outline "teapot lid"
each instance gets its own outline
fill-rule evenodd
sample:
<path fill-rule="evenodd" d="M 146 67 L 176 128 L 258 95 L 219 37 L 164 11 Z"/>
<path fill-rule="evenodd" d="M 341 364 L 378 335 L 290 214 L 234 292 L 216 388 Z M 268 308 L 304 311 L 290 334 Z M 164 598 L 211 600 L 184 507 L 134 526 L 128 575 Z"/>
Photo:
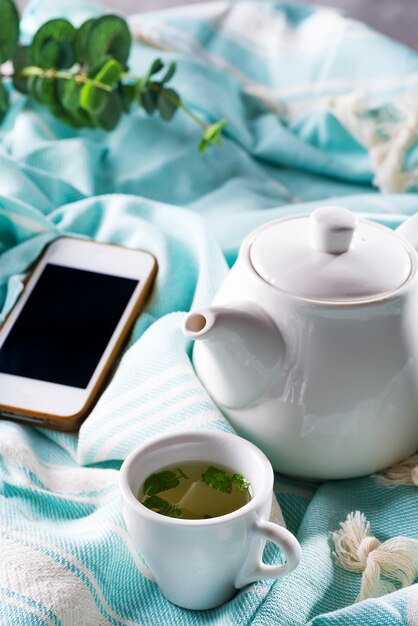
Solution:
<path fill-rule="evenodd" d="M 260 277 L 275 287 L 299 297 L 317 300 L 334 301 L 352 301 L 378 297 L 397 289 L 406 281 L 411 272 L 411 257 L 402 239 L 388 228 L 369 221 L 358 219 L 354 213 L 345 208 L 334 206 L 325 206 L 315 210 L 311 214 L 282 219 L 264 227 L 256 235 L 250 246 L 250 259 L 253 267 Z"/>

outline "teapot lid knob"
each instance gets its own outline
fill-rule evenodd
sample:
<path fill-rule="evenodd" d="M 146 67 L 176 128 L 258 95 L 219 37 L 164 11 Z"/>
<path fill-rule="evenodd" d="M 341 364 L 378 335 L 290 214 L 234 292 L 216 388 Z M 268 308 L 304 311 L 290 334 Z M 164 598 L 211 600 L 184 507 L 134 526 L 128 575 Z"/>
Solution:
<path fill-rule="evenodd" d="M 349 250 L 357 220 L 353 212 L 345 208 L 336 206 L 327 206 L 316 209 L 311 213 L 310 220 L 311 245 L 316 249 L 329 254 L 342 254 Z"/>

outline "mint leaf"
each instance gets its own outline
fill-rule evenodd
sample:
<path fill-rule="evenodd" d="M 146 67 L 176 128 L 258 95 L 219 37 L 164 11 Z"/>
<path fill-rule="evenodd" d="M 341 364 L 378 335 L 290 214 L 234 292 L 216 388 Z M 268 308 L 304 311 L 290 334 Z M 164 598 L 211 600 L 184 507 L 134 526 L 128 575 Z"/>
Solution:
<path fill-rule="evenodd" d="M 180 483 L 180 479 L 186 479 L 188 478 L 184 472 L 178 467 L 178 475 L 174 472 L 169 470 L 165 470 L 151 475 L 147 478 L 144 484 L 144 496 L 152 496 L 161 492 L 176 488 Z"/>
<path fill-rule="evenodd" d="M 171 504 L 167 501 L 159 496 L 155 495 L 147 498 L 141 503 L 145 506 L 153 511 L 166 516 L 179 518 L 182 514 L 181 509 L 176 506 Z"/>
<path fill-rule="evenodd" d="M 244 492 L 249 488 L 250 484 L 241 474 L 235 473 L 231 476 L 224 470 L 213 466 L 210 466 L 201 476 L 202 481 L 211 488 L 230 494 L 232 491 L 233 484 L 237 484 L 239 488 L 239 491 Z"/>
<path fill-rule="evenodd" d="M 232 483 L 231 479 L 224 470 L 211 466 L 201 475 L 202 481 L 207 485 L 212 488 L 220 491 L 226 493 L 231 493 L 232 489 Z"/>
<path fill-rule="evenodd" d="M 144 484 L 144 495 L 151 496 L 158 493 L 172 489 L 178 486 L 180 482 L 175 473 L 171 471 L 164 471 L 157 473 L 153 474 L 147 478 Z"/>
<path fill-rule="evenodd" d="M 244 479 L 244 478 L 241 474 L 237 473 L 236 473 L 232 475 L 231 481 L 239 486 L 239 491 L 241 492 L 245 492 L 250 487 L 250 483 Z"/>

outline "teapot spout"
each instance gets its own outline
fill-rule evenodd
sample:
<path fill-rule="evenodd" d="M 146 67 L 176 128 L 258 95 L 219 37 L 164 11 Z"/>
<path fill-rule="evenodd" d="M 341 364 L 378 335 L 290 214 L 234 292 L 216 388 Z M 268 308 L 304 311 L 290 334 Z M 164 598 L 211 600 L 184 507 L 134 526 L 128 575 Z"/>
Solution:
<path fill-rule="evenodd" d="M 277 376 L 285 354 L 285 345 L 281 334 L 266 313 L 256 304 L 249 302 L 228 306 L 214 306 L 202 308 L 190 312 L 183 321 L 183 332 L 186 337 L 195 341 L 193 359 L 196 372 L 205 387 L 216 403 L 226 408 L 237 409 L 251 405 L 263 394 Z"/>

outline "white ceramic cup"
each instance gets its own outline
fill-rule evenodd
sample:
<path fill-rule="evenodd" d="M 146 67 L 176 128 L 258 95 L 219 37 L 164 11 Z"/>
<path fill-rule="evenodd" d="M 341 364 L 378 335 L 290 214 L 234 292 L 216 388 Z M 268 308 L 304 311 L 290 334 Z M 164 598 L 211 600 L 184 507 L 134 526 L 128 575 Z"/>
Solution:
<path fill-rule="evenodd" d="M 163 594 L 174 603 L 187 609 L 208 609 L 221 605 L 232 597 L 238 589 L 256 580 L 283 577 L 296 568 L 301 558 L 300 546 L 296 538 L 286 529 L 269 521 L 272 506 L 274 474 L 269 460 L 255 445 L 233 434 L 211 431 L 190 431 L 161 437 L 134 450 L 123 463 L 120 472 L 120 486 L 124 519 L 131 535 L 143 555 Z M 144 482 L 149 475 L 170 465 L 190 461 L 207 461 L 211 464 L 225 466 L 242 475 L 251 483 L 252 501 L 229 514 L 210 519 L 192 520 L 167 517 L 150 510 L 139 502 L 137 496 Z M 284 565 L 268 565 L 261 562 L 266 539 L 278 545 L 287 560 Z"/>

